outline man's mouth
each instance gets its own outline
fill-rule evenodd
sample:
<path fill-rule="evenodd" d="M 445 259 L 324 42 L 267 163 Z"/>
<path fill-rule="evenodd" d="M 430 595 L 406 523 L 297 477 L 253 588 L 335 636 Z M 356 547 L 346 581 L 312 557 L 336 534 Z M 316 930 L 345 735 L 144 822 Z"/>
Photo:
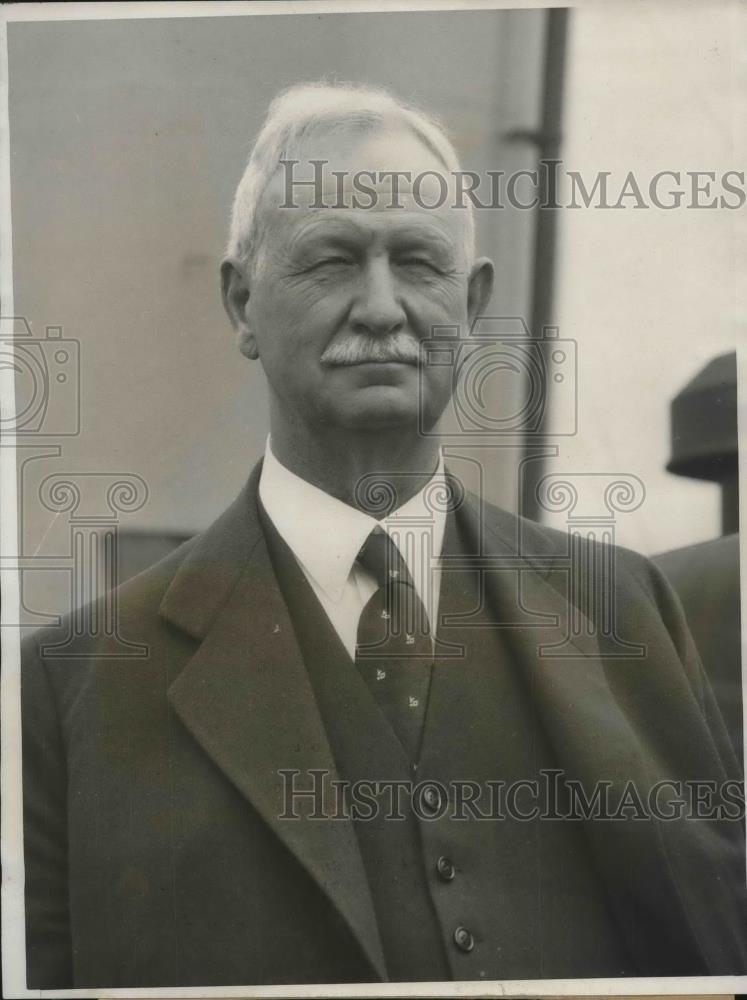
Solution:
<path fill-rule="evenodd" d="M 395 357 L 384 357 L 373 360 L 365 360 L 333 363 L 327 362 L 326 364 L 331 367 L 360 367 L 366 365 L 377 365 L 396 364 L 409 366 L 413 367 L 417 367 L 417 362 L 413 360 L 405 360 Z"/>

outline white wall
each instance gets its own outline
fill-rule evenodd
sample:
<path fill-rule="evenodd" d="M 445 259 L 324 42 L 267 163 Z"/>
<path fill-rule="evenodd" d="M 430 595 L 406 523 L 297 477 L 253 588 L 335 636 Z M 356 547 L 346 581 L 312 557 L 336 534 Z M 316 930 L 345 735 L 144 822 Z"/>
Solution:
<path fill-rule="evenodd" d="M 41 457 L 25 466 L 21 502 L 23 551 L 43 557 L 65 554 L 69 545 L 67 515 L 56 516 L 39 504 L 38 485 L 49 473 L 134 473 L 148 482 L 148 503 L 122 518 L 122 528 L 192 533 L 206 527 L 234 497 L 263 448 L 267 427 L 265 383 L 260 369 L 240 357 L 220 303 L 218 276 L 231 200 L 253 137 L 275 92 L 290 84 L 324 75 L 386 85 L 441 115 L 470 169 L 527 167 L 533 162 L 534 149 L 504 143 L 504 130 L 536 127 L 544 11 L 432 12 L 423 13 L 232 17 L 10 24 L 9 29 L 10 110 L 15 312 L 30 319 L 36 339 L 52 324 L 80 342 L 81 433 L 74 438 L 48 440 L 61 446 L 60 457 Z M 477 222 L 481 247 L 498 261 L 497 308 L 512 315 L 526 314 L 531 276 L 533 222 L 528 212 L 482 213 Z M 68 605 L 69 575 L 64 571 L 25 573 L 25 590 L 30 608 L 52 612 Z M 489 486 L 494 501 L 515 505 L 515 458 L 505 453 L 495 459 Z"/>
<path fill-rule="evenodd" d="M 563 335 L 579 341 L 580 434 L 564 441 L 557 465 L 565 471 L 629 472 L 643 480 L 648 496 L 638 511 L 618 517 L 617 540 L 649 554 L 719 535 L 719 487 L 671 476 L 663 470 L 669 456 L 668 401 L 712 356 L 736 348 L 739 320 L 735 299 L 735 234 L 747 211 L 627 209 L 617 211 L 581 210 L 561 212 L 558 272 L 558 316 Z M 744 37 L 732 3 L 630 3 L 587 5 L 572 12 L 564 153 L 567 168 L 592 176 L 596 170 L 608 170 L 621 180 L 630 169 L 645 180 L 660 170 L 745 170 L 735 150 L 737 113 L 745 94 L 737 91 L 737 63 L 744 58 Z M 547 519 L 562 526 L 562 514 Z"/>

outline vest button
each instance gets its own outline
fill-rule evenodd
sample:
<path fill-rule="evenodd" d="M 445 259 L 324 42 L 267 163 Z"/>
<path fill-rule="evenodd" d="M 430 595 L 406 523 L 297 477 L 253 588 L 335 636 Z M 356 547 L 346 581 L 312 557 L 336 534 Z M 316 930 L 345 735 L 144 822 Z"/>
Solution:
<path fill-rule="evenodd" d="M 467 928 L 460 926 L 455 929 L 453 937 L 456 945 L 463 952 L 468 953 L 473 950 L 475 942 L 472 934 Z"/>
<path fill-rule="evenodd" d="M 429 785 L 424 788 L 422 795 L 422 803 L 424 810 L 431 815 L 435 815 L 441 806 L 441 797 L 437 788 L 432 785 Z"/>
<path fill-rule="evenodd" d="M 454 879 L 456 872 L 453 862 L 447 856 L 440 856 L 436 863 L 436 870 L 438 875 L 443 881 L 448 882 Z"/>

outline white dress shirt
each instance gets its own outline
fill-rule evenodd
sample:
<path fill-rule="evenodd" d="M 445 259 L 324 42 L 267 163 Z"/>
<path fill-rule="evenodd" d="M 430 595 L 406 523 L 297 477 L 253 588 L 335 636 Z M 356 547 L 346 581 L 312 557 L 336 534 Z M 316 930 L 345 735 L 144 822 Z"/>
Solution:
<path fill-rule="evenodd" d="M 374 577 L 356 562 L 357 555 L 371 531 L 378 526 L 387 532 L 399 549 L 406 563 L 416 590 L 426 610 L 434 634 L 437 620 L 440 585 L 440 559 L 446 516 L 441 504 L 427 502 L 445 481 L 442 456 L 435 474 L 424 488 L 390 515 L 380 521 L 333 497 L 294 474 L 275 458 L 268 439 L 259 486 L 259 497 L 279 533 L 293 553 L 348 652 L 354 659 L 359 618 L 364 607 L 378 587 Z"/>

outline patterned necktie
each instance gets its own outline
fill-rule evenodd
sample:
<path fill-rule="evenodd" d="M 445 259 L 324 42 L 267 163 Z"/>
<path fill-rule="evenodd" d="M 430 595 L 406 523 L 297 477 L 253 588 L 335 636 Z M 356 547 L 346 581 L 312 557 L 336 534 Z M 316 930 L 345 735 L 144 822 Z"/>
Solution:
<path fill-rule="evenodd" d="M 374 576 L 379 586 L 362 611 L 357 632 L 356 663 L 384 715 L 402 744 L 412 764 L 417 762 L 431 676 L 433 650 L 427 613 L 415 589 L 405 562 L 397 546 L 385 531 L 378 527 L 372 531 L 358 555 L 357 562 Z"/>

